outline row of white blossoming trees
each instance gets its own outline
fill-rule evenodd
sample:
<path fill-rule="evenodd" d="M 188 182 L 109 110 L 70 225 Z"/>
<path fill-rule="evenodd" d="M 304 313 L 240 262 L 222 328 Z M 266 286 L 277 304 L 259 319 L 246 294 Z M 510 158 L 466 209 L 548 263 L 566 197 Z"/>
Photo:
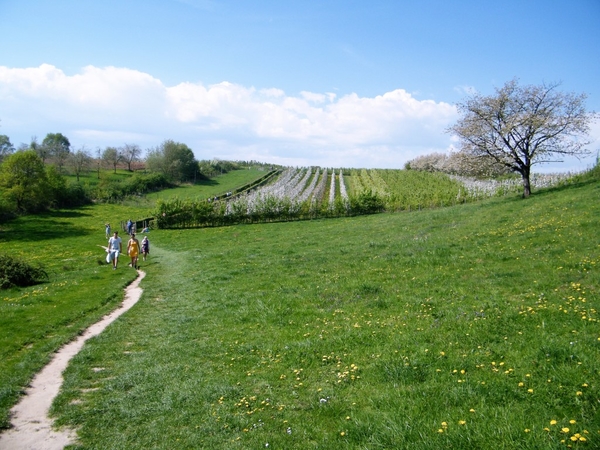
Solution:
<path fill-rule="evenodd" d="M 386 211 L 398 211 L 449 206 L 492 196 L 518 192 L 518 182 L 512 186 L 491 181 L 487 184 L 436 172 L 432 173 L 412 170 L 376 169 L 324 169 L 319 167 L 299 168 L 289 167 L 264 177 L 262 181 L 230 195 L 215 199 L 184 200 L 174 199 L 157 202 L 156 225 L 160 228 L 178 228 L 219 226 L 235 224 L 298 220 L 368 214 Z"/>

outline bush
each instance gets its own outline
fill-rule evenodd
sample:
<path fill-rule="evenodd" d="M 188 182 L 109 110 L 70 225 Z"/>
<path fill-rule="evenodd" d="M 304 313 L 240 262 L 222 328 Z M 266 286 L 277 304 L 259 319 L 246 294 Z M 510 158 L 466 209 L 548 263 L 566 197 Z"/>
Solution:
<path fill-rule="evenodd" d="M 17 212 L 16 207 L 9 201 L 5 198 L 0 188 L 0 223 L 5 222 L 17 216 Z"/>
<path fill-rule="evenodd" d="M 139 174 L 137 173 L 130 178 L 120 181 L 107 179 L 100 182 L 93 196 L 99 200 L 112 201 L 121 200 L 128 196 L 141 195 L 173 186 L 163 174 L 156 173 L 150 174 Z"/>
<path fill-rule="evenodd" d="M 40 266 L 33 266 L 19 259 L 6 255 L 0 255 L 0 289 L 7 289 L 15 286 L 24 287 L 34 285 L 42 282 L 48 279 L 48 273 Z"/>
<path fill-rule="evenodd" d="M 384 211 L 385 207 L 384 201 L 375 193 L 369 190 L 365 190 L 355 197 L 351 197 L 350 202 L 350 207 L 352 214 L 358 215 L 378 213 Z"/>
<path fill-rule="evenodd" d="M 82 184 L 78 183 L 73 183 L 68 185 L 65 191 L 64 190 L 65 195 L 59 199 L 61 207 L 76 207 L 81 206 L 92 203 L 90 196 L 88 192 Z"/>
<path fill-rule="evenodd" d="M 136 174 L 124 183 L 123 190 L 125 195 L 139 195 L 167 188 L 172 186 L 163 174 L 154 173 L 145 175 L 136 173 Z"/>

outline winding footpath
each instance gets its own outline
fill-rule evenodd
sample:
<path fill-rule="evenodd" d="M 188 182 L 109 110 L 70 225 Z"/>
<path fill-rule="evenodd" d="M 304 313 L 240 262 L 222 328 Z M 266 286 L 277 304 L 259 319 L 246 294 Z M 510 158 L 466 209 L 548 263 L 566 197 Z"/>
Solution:
<path fill-rule="evenodd" d="M 35 376 L 22 399 L 11 410 L 12 416 L 11 420 L 12 428 L 0 435 L 0 450 L 61 450 L 67 445 L 76 443 L 76 432 L 72 430 L 53 431 L 52 427 L 53 421 L 48 416 L 49 409 L 63 382 L 62 374 L 69 362 L 82 348 L 85 342 L 92 337 L 99 335 L 107 326 L 132 307 L 141 298 L 142 290 L 139 285 L 146 272 L 138 271 L 139 276 L 125 290 L 125 298 L 121 306 L 90 327 L 75 340 L 66 345 L 59 350 L 48 365 Z"/>

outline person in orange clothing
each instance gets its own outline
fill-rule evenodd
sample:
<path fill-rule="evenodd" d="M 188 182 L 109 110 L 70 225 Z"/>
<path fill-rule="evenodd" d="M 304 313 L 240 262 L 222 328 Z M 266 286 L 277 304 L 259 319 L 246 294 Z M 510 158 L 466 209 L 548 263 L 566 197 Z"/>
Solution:
<path fill-rule="evenodd" d="M 131 259 L 131 266 L 135 269 L 139 268 L 137 264 L 140 250 L 140 245 L 139 241 L 135 238 L 135 234 L 133 232 L 129 241 L 128 242 L 127 252 Z"/>

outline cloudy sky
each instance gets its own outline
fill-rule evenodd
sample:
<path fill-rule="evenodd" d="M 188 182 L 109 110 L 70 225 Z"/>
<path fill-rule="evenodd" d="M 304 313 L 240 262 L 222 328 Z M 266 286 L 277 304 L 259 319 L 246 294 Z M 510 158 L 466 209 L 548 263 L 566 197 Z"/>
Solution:
<path fill-rule="evenodd" d="M 524 84 L 562 82 L 561 90 L 588 94 L 587 107 L 600 112 L 600 0 L 455 0 L 289 0 L 0 0 L 0 129 L 16 146 L 58 131 L 68 137 L 75 149 L 83 147 L 94 153 L 95 149 L 132 143 L 148 149 L 169 138 L 189 145 L 199 159 L 253 160 L 298 166 L 402 168 L 405 162 L 421 154 L 450 151 L 455 141 L 444 130 L 458 118 L 454 105 L 473 89 L 487 95 L 515 76 Z M 562 170 L 590 167 L 593 158 L 544 168 Z M 593 124 L 591 150 L 600 149 L 600 124 Z"/>

